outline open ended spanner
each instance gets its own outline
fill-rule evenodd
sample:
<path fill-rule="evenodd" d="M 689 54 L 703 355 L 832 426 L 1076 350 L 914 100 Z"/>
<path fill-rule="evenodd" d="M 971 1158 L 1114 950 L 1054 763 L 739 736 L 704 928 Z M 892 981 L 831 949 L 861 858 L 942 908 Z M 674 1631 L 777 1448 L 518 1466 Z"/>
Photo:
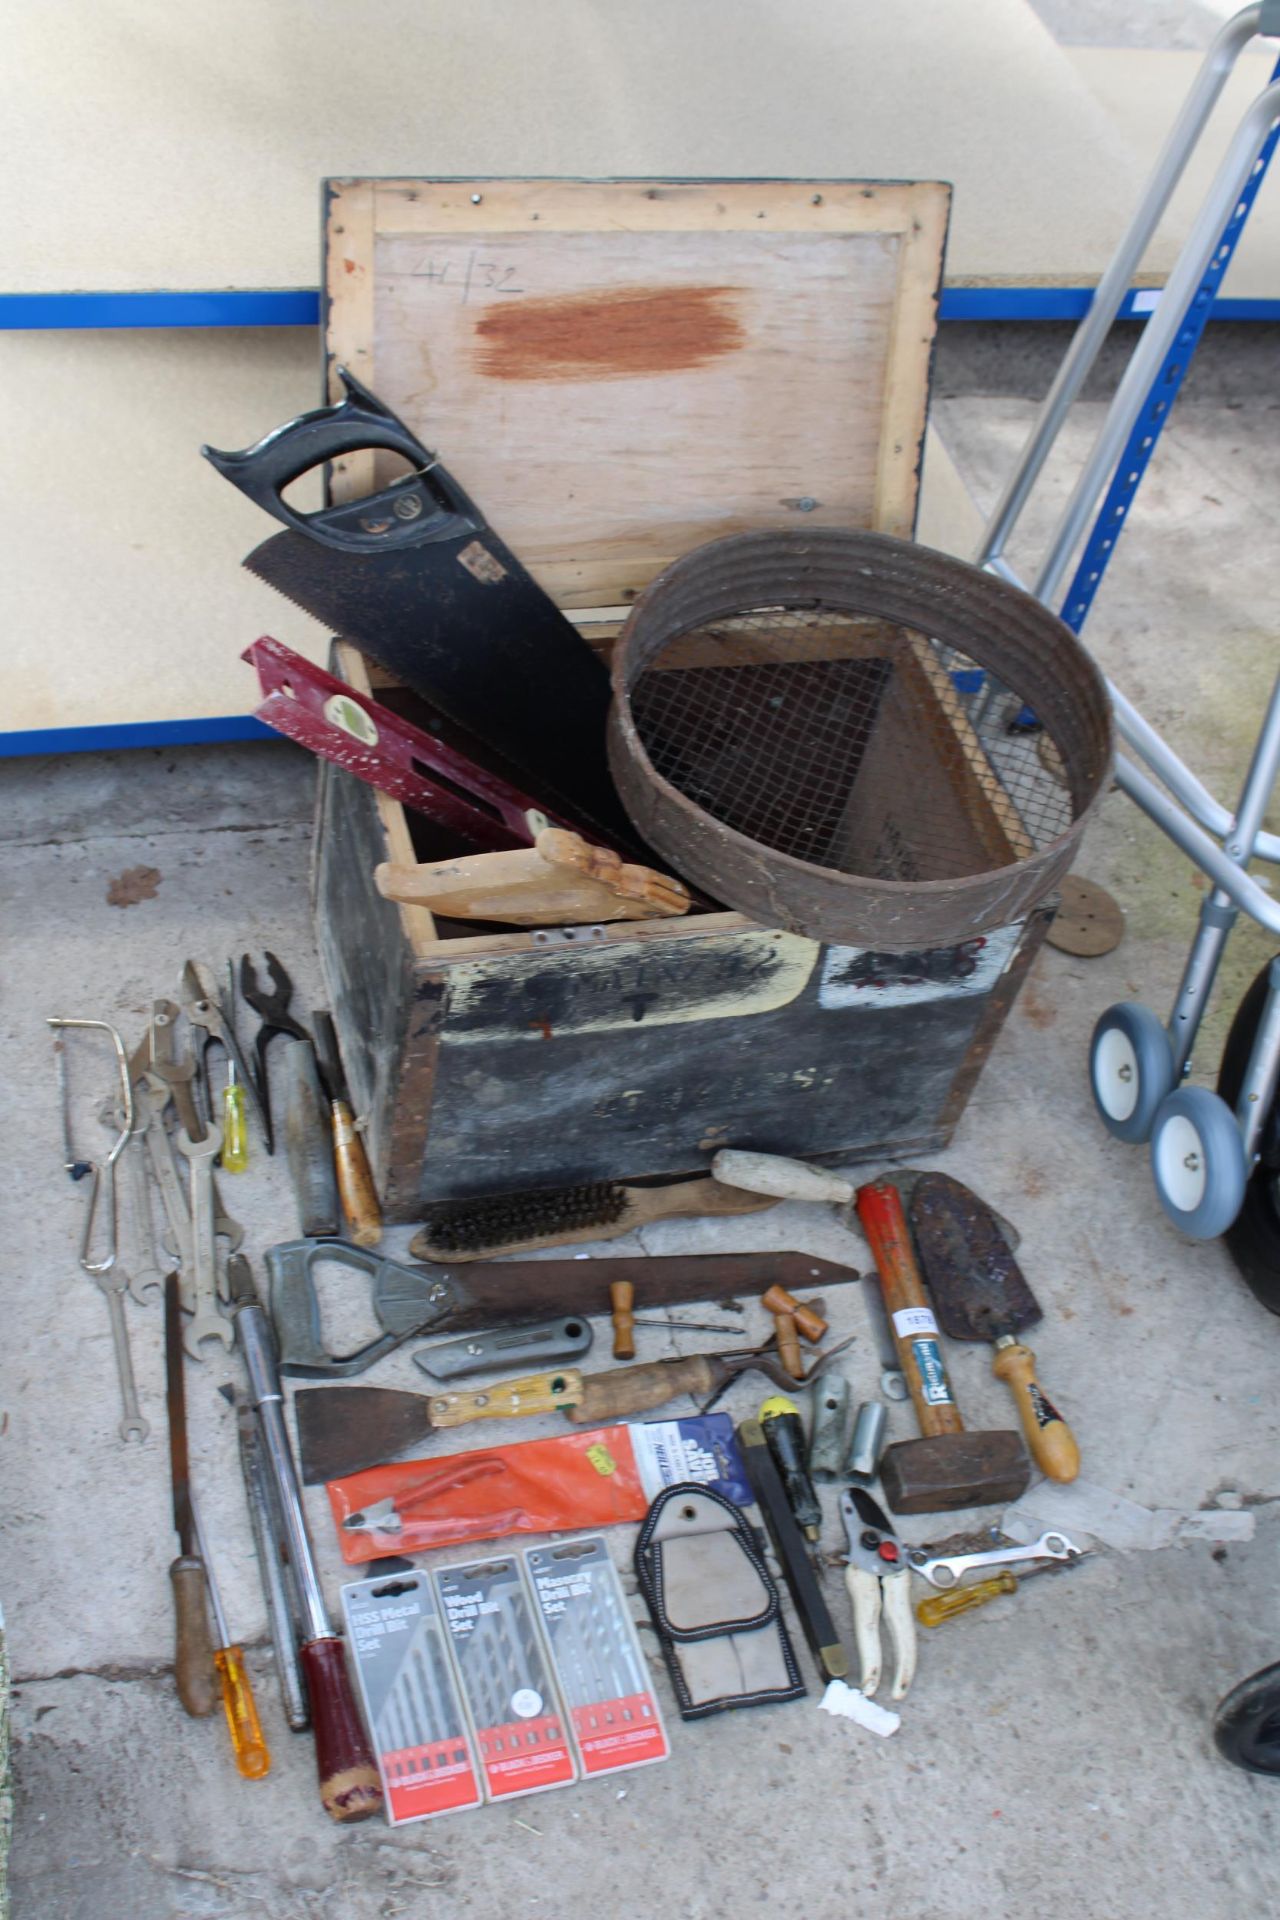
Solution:
<path fill-rule="evenodd" d="M 221 1147 L 221 1129 L 212 1125 L 202 1139 L 193 1141 L 184 1129 L 177 1136 L 177 1147 L 190 1163 L 193 1317 L 184 1332 L 184 1346 L 193 1359 L 203 1360 L 202 1341 L 216 1337 L 227 1350 L 234 1346 L 234 1329 L 219 1309 L 217 1275 L 217 1253 L 213 1206 L 212 1164 Z"/>
<path fill-rule="evenodd" d="M 127 1283 L 129 1294 L 141 1305 L 147 1305 L 149 1290 L 163 1291 L 164 1274 L 158 1262 L 150 1200 L 150 1188 L 145 1157 L 147 1121 L 140 1088 L 135 1087 L 133 1125 L 123 1157 L 129 1176 L 131 1195 L 129 1212 L 133 1229 L 133 1255 L 128 1268 Z M 99 1120 L 108 1131 L 119 1132 L 122 1115 L 116 1102 L 109 1100 L 99 1109 Z"/>
<path fill-rule="evenodd" d="M 119 1436 L 126 1442 L 134 1438 L 144 1441 L 150 1430 L 149 1423 L 141 1414 L 137 1393 L 125 1312 L 124 1297 L 129 1278 L 119 1265 L 92 1275 L 107 1302 L 123 1411 L 118 1426 Z"/>
<path fill-rule="evenodd" d="M 175 1027 L 179 1012 L 177 1005 L 170 1000 L 153 1001 L 152 1021 L 146 1038 L 134 1058 L 135 1071 L 143 1054 L 143 1070 L 164 1085 L 175 1106 L 179 1125 L 192 1141 L 199 1141 L 207 1132 L 194 1095 L 195 1063 L 193 1058 L 179 1059 L 175 1047 Z M 226 1240 L 230 1251 L 236 1251 L 244 1241 L 243 1227 L 225 1211 L 217 1184 L 211 1177 L 216 1236 Z"/>
<path fill-rule="evenodd" d="M 1064 1533 L 1055 1530 L 1044 1533 L 1038 1541 L 1025 1545 L 1015 1545 L 967 1554 L 931 1557 L 925 1549 L 912 1549 L 907 1557 L 912 1570 L 938 1588 L 954 1587 L 964 1574 L 972 1570 L 1032 1560 L 1071 1560 L 1081 1557 L 1084 1550 L 1076 1546 Z"/>
<path fill-rule="evenodd" d="M 145 1122 L 145 1146 L 160 1195 L 168 1233 L 166 1247 L 179 1269 L 182 1307 L 189 1313 L 194 1307 L 192 1274 L 194 1267 L 190 1214 L 173 1157 L 171 1142 L 164 1124 L 163 1113 L 169 1099 L 166 1084 L 150 1075 L 144 1075 L 134 1088 Z"/>

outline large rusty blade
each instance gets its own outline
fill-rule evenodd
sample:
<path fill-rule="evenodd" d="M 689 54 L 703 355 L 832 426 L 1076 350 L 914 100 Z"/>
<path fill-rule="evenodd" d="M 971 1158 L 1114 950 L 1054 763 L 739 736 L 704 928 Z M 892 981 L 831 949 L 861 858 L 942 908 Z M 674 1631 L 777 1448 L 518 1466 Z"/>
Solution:
<path fill-rule="evenodd" d="M 1038 1322 L 1043 1314 L 990 1208 L 966 1186 L 943 1173 L 926 1173 L 917 1180 L 910 1202 L 910 1222 L 922 1270 L 931 1294 L 941 1329 L 951 1338 L 963 1341 L 990 1341 Z"/>

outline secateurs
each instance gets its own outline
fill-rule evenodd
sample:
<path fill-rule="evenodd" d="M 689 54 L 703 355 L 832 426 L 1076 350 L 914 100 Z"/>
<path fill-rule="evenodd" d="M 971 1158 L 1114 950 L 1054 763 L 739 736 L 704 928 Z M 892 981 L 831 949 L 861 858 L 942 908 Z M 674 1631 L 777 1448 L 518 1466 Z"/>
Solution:
<path fill-rule="evenodd" d="M 881 1624 L 882 1616 L 893 1642 L 894 1667 L 889 1696 L 896 1701 L 904 1698 L 912 1682 L 916 1668 L 917 1638 L 910 1596 L 910 1572 L 906 1550 L 874 1498 L 862 1488 L 849 1487 L 841 1495 L 840 1510 L 847 1541 L 846 1585 L 853 1607 L 855 1638 L 860 1664 L 860 1687 L 864 1697 L 876 1694 L 882 1673 Z"/>

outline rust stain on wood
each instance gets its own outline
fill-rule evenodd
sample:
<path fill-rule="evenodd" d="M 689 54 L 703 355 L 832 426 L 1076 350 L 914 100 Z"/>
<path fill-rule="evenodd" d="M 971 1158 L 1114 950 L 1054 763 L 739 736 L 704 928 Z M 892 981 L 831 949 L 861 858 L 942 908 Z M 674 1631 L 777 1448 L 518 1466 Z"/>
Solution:
<path fill-rule="evenodd" d="M 639 287 L 604 292 L 520 299 L 491 307 L 477 320 L 473 363 L 479 373 L 503 380 L 577 380 L 639 377 L 698 368 L 743 346 L 746 332 L 732 310 L 734 290 L 723 286 Z"/>

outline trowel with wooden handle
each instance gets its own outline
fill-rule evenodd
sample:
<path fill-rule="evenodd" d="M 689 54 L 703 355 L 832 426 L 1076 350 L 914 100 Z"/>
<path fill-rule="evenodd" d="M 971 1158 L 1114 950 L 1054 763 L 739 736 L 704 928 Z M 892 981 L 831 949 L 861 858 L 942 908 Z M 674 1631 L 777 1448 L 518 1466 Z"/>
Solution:
<path fill-rule="evenodd" d="M 1052 1480 L 1069 1483 L 1079 1474 L 1079 1450 L 1073 1433 L 1037 1381 L 1035 1355 L 1017 1340 L 1017 1332 L 1040 1321 L 1043 1315 L 993 1211 L 965 1185 L 944 1174 L 933 1172 L 920 1175 L 910 1200 L 910 1227 L 940 1326 L 949 1337 L 961 1341 L 994 1343 L 993 1372 L 1012 1389 L 1028 1448 L 1037 1466 Z"/>

